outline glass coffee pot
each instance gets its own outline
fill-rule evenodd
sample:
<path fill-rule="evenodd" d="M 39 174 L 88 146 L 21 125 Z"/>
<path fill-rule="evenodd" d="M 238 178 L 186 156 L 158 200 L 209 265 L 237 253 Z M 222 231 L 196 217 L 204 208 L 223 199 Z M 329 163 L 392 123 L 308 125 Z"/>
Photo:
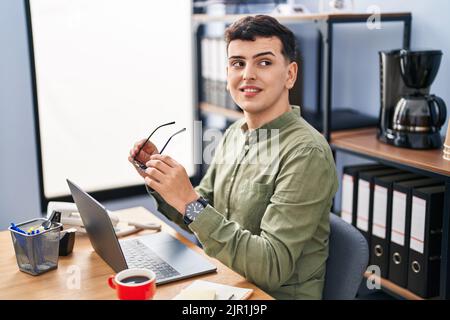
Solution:
<path fill-rule="evenodd" d="M 420 96 L 413 96 L 402 97 L 398 103 L 394 112 L 394 118 L 393 129 L 398 131 L 421 132 L 438 132 L 446 120 L 446 106 L 444 102 L 441 98 L 434 95 Z"/>
<path fill-rule="evenodd" d="M 443 100 L 439 96 L 422 94 L 419 89 L 430 87 L 435 78 L 441 62 L 442 54 L 441 50 L 412 51 L 402 50 L 400 54 L 400 61 L 401 75 L 404 82 L 409 88 L 417 89 L 414 93 L 402 96 L 395 106 L 394 114 L 392 120 L 392 128 L 400 132 L 419 133 L 439 133 L 440 129 L 446 120 L 446 106 Z"/>

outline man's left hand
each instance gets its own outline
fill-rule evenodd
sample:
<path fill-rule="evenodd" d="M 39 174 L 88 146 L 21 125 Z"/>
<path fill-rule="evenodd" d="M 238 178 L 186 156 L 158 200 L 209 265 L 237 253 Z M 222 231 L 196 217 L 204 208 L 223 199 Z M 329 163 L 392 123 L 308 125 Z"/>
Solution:
<path fill-rule="evenodd" d="M 199 196 L 194 189 L 190 181 L 185 168 L 169 156 L 167 155 L 154 154 L 146 164 L 147 168 L 145 171 L 146 175 L 144 179 L 146 184 L 157 192 L 170 205 L 183 215 L 185 212 L 185 206 L 191 202 L 197 200 Z"/>

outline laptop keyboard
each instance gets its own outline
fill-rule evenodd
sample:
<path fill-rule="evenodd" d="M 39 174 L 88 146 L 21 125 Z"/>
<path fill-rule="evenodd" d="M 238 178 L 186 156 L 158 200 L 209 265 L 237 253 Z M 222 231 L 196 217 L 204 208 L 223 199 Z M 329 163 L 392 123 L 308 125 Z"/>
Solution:
<path fill-rule="evenodd" d="M 139 268 L 137 267 L 147 268 L 151 270 L 155 273 L 158 282 L 165 279 L 180 275 L 180 273 L 178 272 L 166 262 L 162 259 L 152 250 L 146 246 L 138 240 L 127 240 L 120 243 L 122 249 L 127 263 L 129 267 Z"/>

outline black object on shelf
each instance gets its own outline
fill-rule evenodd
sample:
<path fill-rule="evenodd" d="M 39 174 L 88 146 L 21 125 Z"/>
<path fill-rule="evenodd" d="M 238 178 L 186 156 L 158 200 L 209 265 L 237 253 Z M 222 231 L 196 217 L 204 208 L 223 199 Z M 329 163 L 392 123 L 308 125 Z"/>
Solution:
<path fill-rule="evenodd" d="M 76 230 L 72 228 L 61 232 L 61 236 L 59 246 L 59 256 L 66 256 L 72 253 L 75 241 Z"/>
<path fill-rule="evenodd" d="M 348 129 L 354 129 L 368 127 L 376 127 L 378 124 L 378 119 L 379 118 L 364 114 L 352 109 L 342 108 L 336 108 L 331 110 L 331 116 L 330 118 L 331 122 L 330 127 L 331 131 L 343 130 Z M 323 132 L 323 115 L 318 113 L 318 112 L 305 109 L 302 109 L 301 112 L 303 118 L 317 130 L 320 132 Z"/>
<path fill-rule="evenodd" d="M 380 61 L 380 90 L 381 94 L 380 119 L 378 137 L 383 142 L 400 147 L 415 149 L 438 149 L 442 147 L 442 141 L 440 130 L 446 119 L 447 112 L 445 102 L 440 98 L 430 93 L 430 87 L 438 71 L 442 57 L 442 51 L 438 50 L 416 51 L 406 50 L 379 51 Z"/>

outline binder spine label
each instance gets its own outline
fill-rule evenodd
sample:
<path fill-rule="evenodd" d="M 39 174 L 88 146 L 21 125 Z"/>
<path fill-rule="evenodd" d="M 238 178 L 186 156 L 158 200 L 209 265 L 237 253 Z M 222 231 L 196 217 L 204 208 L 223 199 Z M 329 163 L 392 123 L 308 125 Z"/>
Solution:
<path fill-rule="evenodd" d="M 342 192 L 341 218 L 346 222 L 350 224 L 352 224 L 352 210 L 353 188 L 353 177 L 349 175 L 345 174 L 343 175 Z"/>
<path fill-rule="evenodd" d="M 373 222 L 373 226 L 372 233 L 382 239 L 386 239 L 386 229 L 387 207 L 387 188 L 376 185 L 374 189 L 374 201 Z"/>
<path fill-rule="evenodd" d="M 369 228 L 368 219 L 369 221 L 369 211 L 370 189 L 370 182 L 360 179 L 358 183 L 358 195 L 357 218 L 357 228 L 366 232 L 368 232 Z"/>
<path fill-rule="evenodd" d="M 405 234 L 406 212 L 406 194 L 402 192 L 394 191 L 393 194 L 392 218 L 391 241 L 399 245 L 404 246 L 405 242 Z"/>
<path fill-rule="evenodd" d="M 423 199 L 414 196 L 412 202 L 411 225 L 410 247 L 411 249 L 423 254 L 424 252 L 425 225 L 426 221 L 426 201 Z"/>

